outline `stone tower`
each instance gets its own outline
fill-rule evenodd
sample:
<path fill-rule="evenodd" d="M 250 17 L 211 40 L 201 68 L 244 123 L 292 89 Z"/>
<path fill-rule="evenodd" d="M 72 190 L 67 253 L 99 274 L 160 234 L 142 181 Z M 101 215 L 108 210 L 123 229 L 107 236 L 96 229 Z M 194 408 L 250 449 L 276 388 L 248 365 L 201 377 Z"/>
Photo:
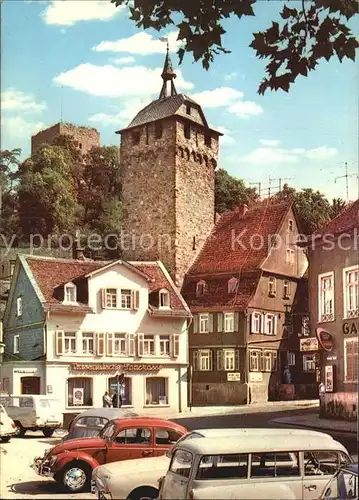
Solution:
<path fill-rule="evenodd" d="M 194 101 L 185 95 L 177 94 L 174 81 L 176 77 L 171 64 L 168 47 L 162 74 L 163 84 L 159 97 L 140 111 L 126 128 L 117 132 L 121 135 L 121 154 L 122 196 L 124 211 L 122 248 L 124 260 L 162 260 L 177 285 L 181 286 L 184 275 L 194 260 L 213 226 L 214 220 L 214 175 L 217 164 L 220 132 L 214 130 L 209 127 L 201 107 Z"/>

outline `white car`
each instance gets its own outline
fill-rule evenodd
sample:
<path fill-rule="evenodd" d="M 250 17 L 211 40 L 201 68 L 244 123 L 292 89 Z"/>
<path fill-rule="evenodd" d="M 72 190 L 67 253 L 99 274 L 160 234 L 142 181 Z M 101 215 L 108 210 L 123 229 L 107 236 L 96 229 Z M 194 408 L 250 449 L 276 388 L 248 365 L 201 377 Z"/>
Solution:
<path fill-rule="evenodd" d="M 6 442 L 10 441 L 11 437 L 16 434 L 16 426 L 14 422 L 8 415 L 4 407 L 0 404 L 0 438 L 2 442 Z"/>
<path fill-rule="evenodd" d="M 191 431 L 177 441 L 176 445 L 164 455 L 155 457 L 143 458 L 110 463 L 97 467 L 93 472 L 92 476 L 91 491 L 96 494 L 99 500 L 109 500 L 120 499 L 133 500 L 156 499 L 159 492 L 159 487 L 158 480 L 165 475 L 168 469 L 172 455 L 177 446 L 194 438 L 227 437 L 236 437 L 250 435 L 254 437 L 260 435 L 264 436 L 277 435 L 286 436 L 294 433 L 305 436 L 319 436 L 324 439 L 333 439 L 329 435 L 313 431 L 286 429 L 227 428 L 223 429 L 204 429 Z"/>

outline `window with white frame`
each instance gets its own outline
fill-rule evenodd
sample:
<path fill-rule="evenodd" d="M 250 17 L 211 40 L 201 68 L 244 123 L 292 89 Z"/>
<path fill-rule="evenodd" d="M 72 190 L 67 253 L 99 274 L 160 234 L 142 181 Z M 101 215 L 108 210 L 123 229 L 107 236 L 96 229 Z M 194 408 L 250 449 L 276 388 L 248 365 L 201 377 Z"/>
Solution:
<path fill-rule="evenodd" d="M 294 352 L 287 352 L 287 358 L 288 366 L 295 366 L 296 364 L 296 356 Z"/>
<path fill-rule="evenodd" d="M 120 385 L 120 392 L 122 399 L 122 405 L 131 405 L 132 403 L 132 379 L 129 377 L 124 377 L 123 383 L 121 384 Z M 117 392 L 117 388 L 118 386 L 117 381 L 117 377 L 112 377 L 108 379 L 108 391 L 111 395 Z"/>
<path fill-rule="evenodd" d="M 228 282 L 228 292 L 229 294 L 234 293 L 236 293 L 238 286 L 238 279 L 234 277 L 232 277 Z"/>
<path fill-rule="evenodd" d="M 344 297 L 344 317 L 348 319 L 350 318 L 354 318 L 359 316 L 359 266 L 354 266 L 343 270 L 343 275 L 344 289 L 343 293 Z"/>
<path fill-rule="evenodd" d="M 344 382 L 351 382 L 356 383 L 358 380 L 358 337 L 348 338 L 344 339 Z"/>
<path fill-rule="evenodd" d="M 303 371 L 306 372 L 314 372 L 315 370 L 315 358 L 313 354 L 303 354 Z"/>
<path fill-rule="evenodd" d="M 159 304 L 160 308 L 169 308 L 170 306 L 170 296 L 168 291 L 166 290 L 161 290 L 159 294 Z"/>
<path fill-rule="evenodd" d="M 92 333 L 88 333 L 82 332 L 82 353 L 85 354 L 93 354 L 94 352 L 94 334 Z"/>
<path fill-rule="evenodd" d="M 161 356 L 169 356 L 171 352 L 170 345 L 171 340 L 169 335 L 160 335 L 159 339 L 160 353 Z"/>
<path fill-rule="evenodd" d="M 208 349 L 203 349 L 199 350 L 193 351 L 193 362 L 194 370 L 199 371 L 212 371 L 213 367 L 213 355 L 212 350 Z"/>
<path fill-rule="evenodd" d="M 265 316 L 265 326 L 264 333 L 268 335 L 276 335 L 276 323 L 277 323 L 275 314 L 267 313 Z"/>
<path fill-rule="evenodd" d="M 201 296 L 205 294 L 206 290 L 206 282 L 202 280 L 200 280 L 196 285 L 196 294 L 197 296 Z"/>
<path fill-rule="evenodd" d="M 131 309 L 132 303 L 132 291 L 129 289 L 121 289 L 121 308 L 124 309 Z"/>
<path fill-rule="evenodd" d="M 147 377 L 146 380 L 146 398 L 145 405 L 159 405 L 163 404 L 168 405 L 169 403 L 168 388 L 168 379 L 163 377 Z"/>
<path fill-rule="evenodd" d="M 22 297 L 18 297 L 17 299 L 16 306 L 17 315 L 18 317 L 22 316 Z"/>
<path fill-rule="evenodd" d="M 232 371 L 236 369 L 235 366 L 235 350 L 233 349 L 224 349 L 223 351 L 224 365 L 224 370 L 227 371 Z"/>
<path fill-rule="evenodd" d="M 68 395 L 68 399 L 67 403 L 68 407 L 85 406 L 93 406 L 93 379 L 84 377 L 75 377 L 67 379 Z"/>
<path fill-rule="evenodd" d="M 209 314 L 207 313 L 203 313 L 205 314 L 199 314 L 199 333 L 208 333 L 209 331 Z"/>
<path fill-rule="evenodd" d="M 127 354 L 126 349 L 126 334 L 122 333 L 115 333 L 113 336 L 113 347 L 112 349 L 113 355 L 125 355 Z"/>
<path fill-rule="evenodd" d="M 249 355 L 250 353 L 250 371 L 260 371 L 260 351 L 258 350 L 250 350 Z"/>
<path fill-rule="evenodd" d="M 271 372 L 272 370 L 272 356 L 270 351 L 264 351 L 262 354 L 262 371 L 267 372 Z"/>
<path fill-rule="evenodd" d="M 228 312 L 224 313 L 224 332 L 234 332 L 234 313 L 232 312 Z"/>
<path fill-rule="evenodd" d="M 295 260 L 295 251 L 293 249 L 289 249 L 289 247 L 286 251 L 286 262 L 290 264 L 294 264 Z"/>
<path fill-rule="evenodd" d="M 269 277 L 268 284 L 268 294 L 271 296 L 275 296 L 276 294 L 276 278 L 272 277 Z"/>
<path fill-rule="evenodd" d="M 63 354 L 76 354 L 77 350 L 76 336 L 76 332 L 64 332 L 63 335 Z"/>
<path fill-rule="evenodd" d="M 144 335 L 143 342 L 143 355 L 154 355 L 155 353 L 155 339 L 154 335 Z"/>
<path fill-rule="evenodd" d="M 74 284 L 70 283 L 69 283 L 65 285 L 64 290 L 64 302 L 67 303 L 75 303 L 77 299 L 76 294 L 76 287 Z"/>
<path fill-rule="evenodd" d="M 318 278 L 319 282 L 319 322 L 321 323 L 335 320 L 334 319 L 334 273 L 322 274 Z"/>
<path fill-rule="evenodd" d="M 13 338 L 13 352 L 14 354 L 18 354 L 19 353 L 20 337 L 19 335 L 15 335 Z"/>
<path fill-rule="evenodd" d="M 284 280 L 283 285 L 283 297 L 285 298 L 289 298 L 291 294 L 290 285 L 290 281 L 288 280 Z"/>
<path fill-rule="evenodd" d="M 251 333 L 261 333 L 262 319 L 262 313 L 258 312 L 253 312 L 251 316 Z"/>
<path fill-rule="evenodd" d="M 108 308 L 116 308 L 117 306 L 117 289 L 112 288 L 109 288 L 105 289 L 105 307 Z"/>

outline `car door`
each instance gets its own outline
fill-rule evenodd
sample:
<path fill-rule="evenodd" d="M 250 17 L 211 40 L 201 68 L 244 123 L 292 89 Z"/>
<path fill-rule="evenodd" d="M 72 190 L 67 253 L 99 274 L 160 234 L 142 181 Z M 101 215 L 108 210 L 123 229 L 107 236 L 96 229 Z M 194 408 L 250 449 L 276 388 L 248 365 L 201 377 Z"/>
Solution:
<path fill-rule="evenodd" d="M 160 494 L 160 499 L 173 500 L 182 500 L 186 499 L 190 478 L 191 469 L 193 461 L 193 457 L 191 453 L 185 450 L 177 449 L 173 454 L 169 468 L 162 482 Z"/>
<path fill-rule="evenodd" d="M 108 443 L 106 463 L 112 462 L 153 456 L 153 432 L 151 428 L 138 426 L 130 426 L 126 427 L 121 427 L 112 439 Z"/>
<path fill-rule="evenodd" d="M 158 427 L 154 429 L 154 456 L 164 455 L 168 449 L 172 448 L 176 443 L 182 436 L 182 433 L 168 427 Z"/>
<path fill-rule="evenodd" d="M 325 488 L 336 471 L 340 466 L 340 454 L 335 451 L 327 451 L 329 450 L 321 451 L 316 451 L 304 452 L 304 474 L 302 482 L 303 486 L 303 500 L 312 500 L 320 498 L 324 492 Z"/>

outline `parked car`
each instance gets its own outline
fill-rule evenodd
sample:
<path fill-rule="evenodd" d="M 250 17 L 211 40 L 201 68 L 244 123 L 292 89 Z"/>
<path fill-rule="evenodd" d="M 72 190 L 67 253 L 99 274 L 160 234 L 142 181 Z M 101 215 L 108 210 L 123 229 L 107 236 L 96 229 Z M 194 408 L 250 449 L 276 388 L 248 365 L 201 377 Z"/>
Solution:
<path fill-rule="evenodd" d="M 63 438 L 62 441 L 66 441 L 70 439 L 75 439 L 85 437 L 93 437 L 98 436 L 100 432 L 109 421 L 113 419 L 134 417 L 139 415 L 138 414 L 129 409 L 117 408 L 92 408 L 77 415 L 70 424 L 68 432 Z"/>
<path fill-rule="evenodd" d="M 0 438 L 2 442 L 6 442 L 10 441 L 11 437 L 16 434 L 16 426 L 14 422 L 8 415 L 4 407 L 0 403 Z"/>
<path fill-rule="evenodd" d="M 127 460 L 120 462 L 109 463 L 98 467 L 92 472 L 91 490 L 99 499 L 117 499 L 140 500 L 144 498 L 149 499 L 156 499 L 159 493 L 158 484 L 158 479 L 167 472 L 172 455 L 175 449 L 183 442 L 195 438 L 200 438 L 232 436 L 234 438 L 247 435 L 256 436 L 270 436 L 275 435 L 283 438 L 294 433 L 308 437 L 308 435 L 319 436 L 323 439 L 333 439 L 330 435 L 314 431 L 287 429 L 230 428 L 224 428 L 222 429 L 208 429 L 194 430 L 189 432 L 179 439 L 173 447 L 167 451 L 165 455 L 145 459 Z"/>
<path fill-rule="evenodd" d="M 358 500 L 359 496 L 358 477 L 358 463 L 353 463 L 345 466 L 338 470 L 325 489 L 322 497 L 320 498 L 327 500 Z"/>
<path fill-rule="evenodd" d="M 181 437 L 188 432 L 186 428 L 168 420 L 148 417 L 129 418 L 112 420 L 103 428 L 98 437 L 74 439 L 60 443 L 47 452 L 42 458 L 35 458 L 33 466 L 39 475 L 53 478 L 61 484 L 67 491 L 78 492 L 89 489 L 93 469 L 102 464 L 111 462 L 163 455 Z"/>
<path fill-rule="evenodd" d="M 184 440 L 177 446 L 172 455 L 168 471 L 159 484 L 160 490 L 158 498 L 163 500 L 208 499 L 218 498 L 225 499 L 248 498 L 255 499 L 292 500 L 310 500 L 320 498 L 328 482 L 340 466 L 351 463 L 351 458 L 345 447 L 333 439 L 324 439 L 320 436 L 298 434 L 294 433 L 283 437 L 279 435 L 257 436 L 249 435 L 236 439 L 230 437 Z"/>
<path fill-rule="evenodd" d="M 41 430 L 45 437 L 51 437 L 55 429 L 62 425 L 62 418 L 61 405 L 60 401 L 50 396 L 44 395 L 12 395 L 10 396 L 1 396 L 0 401 L 6 409 L 7 413 L 13 420 L 16 426 L 16 432 L 20 437 L 24 436 L 27 430 Z"/>

